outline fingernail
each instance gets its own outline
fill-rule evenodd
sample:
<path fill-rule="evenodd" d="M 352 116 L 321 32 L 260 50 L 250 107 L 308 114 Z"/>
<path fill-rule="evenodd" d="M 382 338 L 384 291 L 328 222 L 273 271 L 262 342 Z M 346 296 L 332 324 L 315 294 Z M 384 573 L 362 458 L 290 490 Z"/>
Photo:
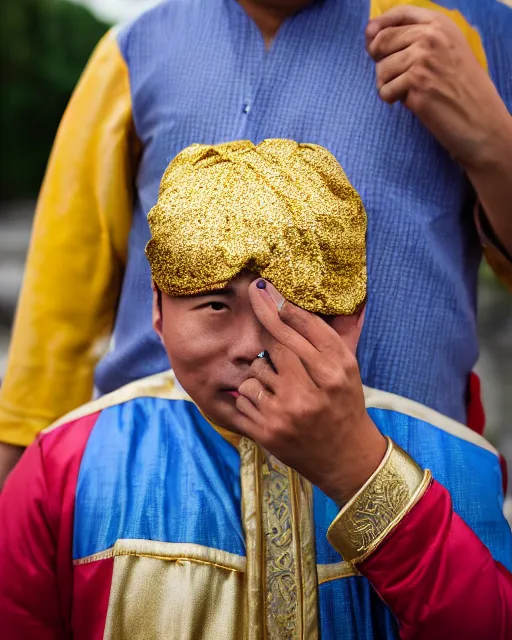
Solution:
<path fill-rule="evenodd" d="M 275 287 L 271 284 L 267 282 L 267 291 L 277 308 L 280 312 L 285 302 L 285 299 Z"/>
<path fill-rule="evenodd" d="M 266 281 L 261 279 L 261 280 L 258 281 L 256 285 L 260 290 L 262 290 L 266 289 Z"/>

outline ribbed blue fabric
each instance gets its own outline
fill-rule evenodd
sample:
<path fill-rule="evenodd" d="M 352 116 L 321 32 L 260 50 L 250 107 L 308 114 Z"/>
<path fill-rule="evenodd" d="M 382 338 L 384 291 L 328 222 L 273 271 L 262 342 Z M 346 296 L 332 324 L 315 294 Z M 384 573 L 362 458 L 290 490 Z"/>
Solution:
<path fill-rule="evenodd" d="M 335 154 L 364 200 L 369 219 L 368 239 L 369 301 L 358 355 L 364 383 L 416 400 L 464 422 L 467 379 L 478 357 L 476 322 L 476 284 L 480 250 L 472 215 L 473 194 L 463 173 L 421 124 L 402 105 L 387 106 L 379 100 L 375 87 L 374 65 L 364 50 L 364 31 L 370 11 L 369 0 L 327 0 L 316 3 L 284 24 L 268 53 L 258 30 L 235 0 L 168 0 L 119 32 L 119 46 L 129 68 L 135 124 L 144 149 L 136 183 L 136 203 L 129 245 L 129 258 L 116 322 L 114 347 L 97 368 L 96 385 L 102 394 L 128 382 L 168 367 L 167 357 L 151 328 L 150 272 L 142 250 L 149 237 L 146 215 L 157 198 L 159 182 L 169 161 L 189 143 L 214 143 L 243 138 L 257 142 L 269 137 L 284 137 L 321 144 Z M 442 0 L 443 5 L 458 8 L 481 32 L 493 77 L 507 102 L 512 107 L 512 11 L 494 0 Z"/>
<path fill-rule="evenodd" d="M 73 559 L 82 558 L 110 548 L 118 539 L 140 539 L 180 543 L 193 543 L 245 556 L 245 538 L 241 521 L 240 486 L 240 461 L 238 451 L 213 429 L 192 402 L 141 397 L 102 411 L 89 437 L 82 459 L 77 483 L 73 546 Z"/>

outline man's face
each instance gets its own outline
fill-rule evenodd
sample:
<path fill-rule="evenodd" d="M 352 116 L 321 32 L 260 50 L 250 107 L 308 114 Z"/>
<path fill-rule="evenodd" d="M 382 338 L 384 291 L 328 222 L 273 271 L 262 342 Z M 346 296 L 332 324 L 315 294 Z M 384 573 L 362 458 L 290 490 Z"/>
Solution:
<path fill-rule="evenodd" d="M 154 310 L 154 325 L 157 332 L 162 338 L 177 378 L 183 387 L 204 413 L 218 426 L 232 428 L 237 415 L 236 400 L 239 385 L 249 376 L 249 368 L 256 357 L 263 349 L 263 336 L 267 345 L 269 336 L 254 314 L 249 297 L 248 289 L 251 282 L 258 277 L 254 274 L 241 274 L 224 289 L 198 296 L 172 297 L 162 294 L 161 313 L 155 295 Z"/>

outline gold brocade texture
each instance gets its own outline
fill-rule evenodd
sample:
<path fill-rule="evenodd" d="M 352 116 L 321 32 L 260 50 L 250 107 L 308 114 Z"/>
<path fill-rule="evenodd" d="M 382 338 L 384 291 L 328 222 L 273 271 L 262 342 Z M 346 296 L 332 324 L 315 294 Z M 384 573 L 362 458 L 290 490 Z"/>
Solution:
<path fill-rule="evenodd" d="M 167 168 L 161 183 L 158 201 L 147 217 L 152 235 L 146 249 L 154 281 L 168 296 L 191 295 L 223 287 L 243 270 L 250 270 L 269 280 L 288 300 L 309 311 L 331 315 L 352 314 L 366 297 L 366 214 L 360 198 L 333 155 L 321 146 L 271 138 L 256 146 L 249 141 L 230 142 L 214 146 L 194 145 L 179 153 Z"/>
<path fill-rule="evenodd" d="M 267 456 L 261 470 L 263 491 L 262 510 L 262 517 L 265 533 L 265 552 L 267 583 L 266 614 L 267 629 L 270 637 L 279 640 L 293 639 L 297 627 L 298 605 L 298 585 L 296 579 L 297 570 L 294 546 L 289 485 L 288 468 L 272 456 Z"/>
<path fill-rule="evenodd" d="M 329 529 L 327 538 L 347 562 L 360 562 L 373 552 L 385 537 L 402 519 L 410 510 L 428 487 L 431 479 L 430 471 L 421 469 L 401 448 L 388 438 L 388 448 L 385 456 L 379 467 L 363 487 L 343 508 Z"/>
<path fill-rule="evenodd" d="M 247 630 L 245 640 L 318 640 L 317 583 L 311 485 L 296 473 L 262 450 L 244 437 L 240 444 L 242 467 L 242 502 L 247 554 L 247 586 L 250 596 L 246 604 Z"/>

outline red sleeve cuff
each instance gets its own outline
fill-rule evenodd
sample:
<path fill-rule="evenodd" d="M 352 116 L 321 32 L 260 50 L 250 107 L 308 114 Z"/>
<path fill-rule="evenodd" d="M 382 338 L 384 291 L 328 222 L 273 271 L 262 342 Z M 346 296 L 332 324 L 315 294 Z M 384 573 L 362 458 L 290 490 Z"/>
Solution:
<path fill-rule="evenodd" d="M 419 640 L 452 640 L 456 637 L 471 640 L 512 637 L 512 575 L 500 565 L 495 563 L 489 550 L 453 510 L 450 495 L 442 485 L 433 481 L 421 499 L 379 546 L 373 554 L 357 567 L 365 575 L 399 621 L 401 638 Z"/>

